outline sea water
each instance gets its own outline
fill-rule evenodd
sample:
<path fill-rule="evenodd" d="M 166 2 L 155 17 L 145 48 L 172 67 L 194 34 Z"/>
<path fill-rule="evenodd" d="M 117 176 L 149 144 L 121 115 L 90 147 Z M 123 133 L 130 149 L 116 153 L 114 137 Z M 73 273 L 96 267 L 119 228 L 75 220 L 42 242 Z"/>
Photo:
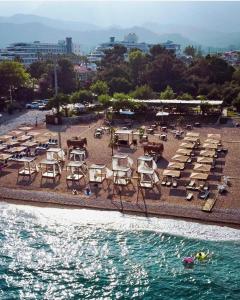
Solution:
<path fill-rule="evenodd" d="M 0 203 L 0 300 L 31 299 L 151 299 L 201 299 L 240 299 L 240 231 L 236 229 L 168 219 L 148 218 L 125 215 L 117 212 L 110 212 L 53 208 L 44 208 Z M 195 263 L 193 268 L 185 268 L 182 263 L 182 257 L 194 255 L 198 251 L 210 252 L 209 260 Z"/>

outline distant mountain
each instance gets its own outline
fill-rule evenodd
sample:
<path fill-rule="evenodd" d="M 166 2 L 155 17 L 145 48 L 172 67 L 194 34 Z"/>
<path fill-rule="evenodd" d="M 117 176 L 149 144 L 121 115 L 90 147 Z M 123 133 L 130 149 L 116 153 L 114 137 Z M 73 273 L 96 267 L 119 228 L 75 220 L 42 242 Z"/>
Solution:
<path fill-rule="evenodd" d="M 97 30 L 101 28 L 97 26 L 89 23 L 70 21 L 54 19 L 49 18 L 35 15 L 17 14 L 14 15 L 9 17 L 1 17 L 0 15 L 0 23 L 11 23 L 15 24 L 36 23 L 40 23 L 44 25 L 59 29 L 70 30 L 80 30 L 82 31 Z"/>
<path fill-rule="evenodd" d="M 185 25 L 166 24 L 150 23 L 146 23 L 142 26 L 158 34 L 168 33 L 169 34 L 174 33 L 178 33 L 184 36 L 188 39 L 196 41 L 200 44 L 205 47 L 213 47 L 224 48 L 233 45 L 240 48 L 240 32 L 226 32 L 214 31 L 210 29 L 209 30 L 202 28 Z"/>
<path fill-rule="evenodd" d="M 93 25 L 89 23 L 75 22 L 48 18 L 39 16 L 18 14 L 10 17 L 0 17 L 0 47 L 4 47 L 13 42 L 32 42 L 38 40 L 44 42 L 56 42 L 64 39 L 68 36 L 72 37 L 74 42 L 81 45 L 82 51 L 86 52 L 95 47 L 97 44 L 108 41 L 110 36 L 115 36 L 117 40 L 123 40 L 124 36 L 130 32 L 135 32 L 138 36 L 140 42 L 155 43 L 161 43 L 170 40 L 180 44 L 183 48 L 187 45 L 191 44 L 196 46 L 201 45 L 205 48 L 209 47 L 222 48 L 226 48 L 231 45 L 240 48 L 240 33 L 229 33 L 217 32 L 205 29 L 183 25 L 175 25 L 167 24 L 163 25 L 155 23 L 147 23 L 142 26 L 137 26 L 126 28 L 116 26 L 108 28 L 104 28 Z"/>

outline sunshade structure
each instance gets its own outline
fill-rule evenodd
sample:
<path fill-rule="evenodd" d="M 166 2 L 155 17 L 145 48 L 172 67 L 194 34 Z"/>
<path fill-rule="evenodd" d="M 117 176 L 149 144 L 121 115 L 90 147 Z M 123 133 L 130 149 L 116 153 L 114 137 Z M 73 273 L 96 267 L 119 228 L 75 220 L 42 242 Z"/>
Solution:
<path fill-rule="evenodd" d="M 193 170 L 197 172 L 210 172 L 211 168 L 211 165 L 207 164 L 202 164 L 196 163 L 194 166 Z"/>
<path fill-rule="evenodd" d="M 193 132 L 187 132 L 186 135 L 188 137 L 195 137 L 199 138 L 200 134 L 201 133 Z"/>
<path fill-rule="evenodd" d="M 4 142 L 12 138 L 12 135 L 3 135 L 1 136 L 0 137 L 0 141 L 3 142 Z"/>
<path fill-rule="evenodd" d="M 148 156 L 140 156 L 137 160 L 137 171 L 140 173 L 144 173 L 149 171 L 156 170 L 157 168 L 157 166 L 153 158 L 154 157 Z"/>
<path fill-rule="evenodd" d="M 41 178 L 41 184 L 44 177 L 47 181 L 48 179 L 53 180 L 53 182 L 55 182 L 57 177 L 60 178 L 61 174 L 61 168 L 57 160 L 53 160 L 43 159 L 41 162 L 40 160 Z"/>
<path fill-rule="evenodd" d="M 73 183 L 71 184 L 77 183 L 80 185 L 81 180 L 83 179 L 86 184 L 86 182 L 85 180 L 87 167 L 86 164 L 82 161 L 71 161 L 67 164 L 66 168 L 67 174 L 66 179 L 68 188 L 69 187 L 68 183 L 71 182 Z"/>
<path fill-rule="evenodd" d="M 204 143 L 202 147 L 206 149 L 212 149 L 216 150 L 218 147 L 218 145 L 216 144 Z"/>
<path fill-rule="evenodd" d="M 212 157 L 207 157 L 201 156 L 203 157 L 200 156 L 198 157 L 197 158 L 197 163 L 206 164 L 213 164 L 214 161 Z"/>
<path fill-rule="evenodd" d="M 188 161 L 189 157 L 187 156 L 182 155 L 178 154 L 177 154 L 173 156 L 172 159 L 174 161 L 183 162 L 181 163 L 186 163 Z"/>
<path fill-rule="evenodd" d="M 25 142 L 31 139 L 31 136 L 27 135 L 23 135 L 19 137 L 18 136 L 17 140 L 22 143 L 23 142 Z"/>
<path fill-rule="evenodd" d="M 40 135 L 40 132 L 34 131 L 30 131 L 26 134 L 33 137 L 37 137 L 36 136 Z"/>
<path fill-rule="evenodd" d="M 205 143 L 214 144 L 218 144 L 221 142 L 219 140 L 211 139 L 209 138 L 205 140 Z"/>
<path fill-rule="evenodd" d="M 221 140 L 221 134 L 209 134 L 208 133 L 207 138 L 209 138 L 217 140 Z"/>
<path fill-rule="evenodd" d="M 12 140 L 10 140 L 6 141 L 6 145 L 12 147 L 18 146 L 20 143 L 20 142 L 14 139 Z"/>
<path fill-rule="evenodd" d="M 5 144 L 0 144 L 0 152 L 5 150 L 7 147 Z"/>
<path fill-rule="evenodd" d="M 195 143 L 199 141 L 199 139 L 200 138 L 191 136 L 188 136 L 184 137 L 183 141 Z"/>
<path fill-rule="evenodd" d="M 112 171 L 107 168 L 106 167 L 105 165 L 101 164 L 93 164 L 88 168 L 89 176 L 89 183 L 102 184 L 105 180 L 106 179 L 110 178 L 112 175 Z"/>
<path fill-rule="evenodd" d="M 207 180 L 209 175 L 208 173 L 194 172 L 192 173 L 191 173 L 190 177 L 191 179 L 202 180 Z"/>
<path fill-rule="evenodd" d="M 156 117 L 160 117 L 169 116 L 169 113 L 168 112 L 160 111 L 156 113 Z"/>
<path fill-rule="evenodd" d="M 28 178 L 29 180 L 30 181 L 33 175 L 37 174 L 38 170 L 39 171 L 37 166 L 35 162 L 35 158 L 31 157 L 25 157 L 15 160 L 17 162 L 23 164 L 23 166 L 19 168 L 18 173 L 18 177 L 17 181 L 21 176 L 24 180 L 24 178 Z"/>
<path fill-rule="evenodd" d="M 49 148 L 47 151 L 47 159 L 50 160 L 56 160 L 60 162 L 63 162 L 65 159 L 65 154 L 63 149 L 59 148 Z"/>
<path fill-rule="evenodd" d="M 0 162 L 4 162 L 8 160 L 8 159 L 12 157 L 12 155 L 10 154 L 2 153 L 4 154 L 0 154 Z"/>
<path fill-rule="evenodd" d="M 214 157 L 215 155 L 215 151 L 209 150 L 201 150 L 200 152 L 200 156 L 209 157 Z"/>
<path fill-rule="evenodd" d="M 163 172 L 163 176 L 167 176 L 179 178 L 181 173 L 179 172 L 181 171 L 175 170 L 171 170 L 165 169 Z"/>
<path fill-rule="evenodd" d="M 70 150 L 69 154 L 69 158 L 74 161 L 84 161 L 86 157 L 86 151 L 84 150 L 77 149 L 74 149 Z"/>
<path fill-rule="evenodd" d="M 185 163 L 175 162 L 169 162 L 168 166 L 166 167 L 169 169 L 183 170 L 185 165 L 183 164 Z"/>
<path fill-rule="evenodd" d="M 16 146 L 18 147 L 13 147 L 7 150 L 6 152 L 13 154 L 18 154 L 26 150 L 26 147 L 22 146 Z"/>
<path fill-rule="evenodd" d="M 112 157 L 112 164 L 113 180 L 114 190 L 116 185 L 121 186 L 126 186 L 131 183 L 132 184 L 131 178 L 132 176 L 132 168 L 133 162 L 131 158 L 128 155 L 124 154 L 117 154 Z"/>
<path fill-rule="evenodd" d="M 121 129 L 120 129 L 115 132 L 115 136 L 117 139 L 117 144 L 120 146 L 131 146 L 133 143 L 133 130 Z"/>
<path fill-rule="evenodd" d="M 48 138 L 52 138 L 57 136 L 57 133 L 53 132 L 47 132 L 43 134 L 43 136 Z"/>
<path fill-rule="evenodd" d="M 186 156 L 190 156 L 192 152 L 192 150 L 191 149 L 187 149 L 181 148 L 177 150 L 176 153 L 177 154 L 185 155 Z"/>
<path fill-rule="evenodd" d="M 11 135 L 13 137 L 17 137 L 24 134 L 23 133 L 23 132 L 19 130 L 14 130 L 10 132 L 9 131 L 9 135 Z"/>
<path fill-rule="evenodd" d="M 181 143 L 180 146 L 181 148 L 192 149 L 196 146 L 192 143 L 188 143 L 184 142 L 185 143 Z"/>
<path fill-rule="evenodd" d="M 21 144 L 21 145 L 25 147 L 32 148 L 36 147 L 38 144 L 36 141 L 27 141 Z"/>
<path fill-rule="evenodd" d="M 18 128 L 19 130 L 27 132 L 28 131 L 32 130 L 33 128 L 28 126 L 25 126 Z"/>

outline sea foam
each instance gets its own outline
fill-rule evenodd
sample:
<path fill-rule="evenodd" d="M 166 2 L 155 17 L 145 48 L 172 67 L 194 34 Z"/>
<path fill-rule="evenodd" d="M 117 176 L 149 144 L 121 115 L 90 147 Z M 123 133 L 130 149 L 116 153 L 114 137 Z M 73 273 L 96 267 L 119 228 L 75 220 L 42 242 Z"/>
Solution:
<path fill-rule="evenodd" d="M 37 223 L 50 226 L 56 224 L 66 226 L 70 225 L 93 226 L 108 229 L 124 231 L 154 231 L 159 233 L 163 233 L 195 239 L 215 241 L 240 241 L 240 230 L 224 226 L 202 224 L 195 222 L 171 219 L 166 218 L 146 217 L 130 215 L 117 212 L 82 209 L 78 209 L 43 207 L 10 204 L 5 202 L 0 202 L 0 210 L 1 214 L 6 214 L 12 217 L 20 214 L 23 219 L 27 216 L 28 217 L 34 218 Z"/>

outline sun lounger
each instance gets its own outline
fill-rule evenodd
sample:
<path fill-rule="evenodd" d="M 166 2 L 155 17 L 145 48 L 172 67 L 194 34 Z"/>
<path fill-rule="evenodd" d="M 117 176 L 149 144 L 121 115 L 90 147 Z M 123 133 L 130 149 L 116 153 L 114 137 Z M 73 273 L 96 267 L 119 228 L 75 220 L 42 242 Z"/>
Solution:
<path fill-rule="evenodd" d="M 167 178 L 165 177 L 163 177 L 161 184 L 162 185 L 164 185 L 165 186 L 167 182 Z"/>
<path fill-rule="evenodd" d="M 178 184 L 178 183 L 176 179 L 174 179 L 172 185 L 173 188 L 176 188 Z"/>
<path fill-rule="evenodd" d="M 186 197 L 186 199 L 187 201 L 191 201 L 193 197 L 193 193 L 188 193 Z"/>
<path fill-rule="evenodd" d="M 209 198 L 209 200 L 208 198 L 202 208 L 202 211 L 209 212 L 211 212 L 214 205 L 215 205 L 216 199 Z"/>
<path fill-rule="evenodd" d="M 209 190 L 205 190 L 205 191 L 200 192 L 199 196 L 201 199 L 206 200 L 208 197 L 210 193 Z"/>

